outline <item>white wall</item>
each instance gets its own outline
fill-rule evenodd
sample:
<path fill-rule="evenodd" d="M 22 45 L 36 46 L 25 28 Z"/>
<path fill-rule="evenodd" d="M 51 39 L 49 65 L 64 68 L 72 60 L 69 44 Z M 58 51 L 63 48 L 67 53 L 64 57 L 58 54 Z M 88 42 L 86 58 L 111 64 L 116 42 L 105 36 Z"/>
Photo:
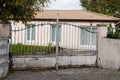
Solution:
<path fill-rule="evenodd" d="M 66 48 L 76 49 L 80 49 L 85 50 L 83 49 L 88 49 L 92 50 L 91 49 L 95 50 L 96 48 L 97 47 L 85 46 L 81 45 L 80 41 L 81 39 L 80 40 L 81 36 L 80 33 L 81 29 L 77 27 L 74 27 L 77 26 L 81 26 L 79 27 L 84 26 L 82 27 L 93 25 L 91 26 L 96 26 L 98 24 L 110 24 L 108 23 L 103 23 L 97 22 L 99 23 L 83 22 L 64 22 L 70 24 L 75 25 L 75 26 L 71 26 L 62 24 L 61 29 L 62 29 L 61 32 L 61 42 L 59 44 L 61 47 Z M 18 32 L 14 33 L 16 32 L 13 33 L 12 31 L 12 43 L 15 44 L 19 43 L 26 44 L 41 45 L 46 46 L 50 43 L 52 42 L 51 35 L 52 37 L 51 32 L 51 27 L 50 25 L 46 25 L 40 26 L 40 25 L 34 28 L 36 28 L 35 39 L 35 41 L 29 42 L 26 41 L 26 37 L 25 33 L 26 35 L 25 29 L 24 31 L 20 31 L 18 35 Z M 20 22 L 14 25 L 12 22 L 12 28 L 15 29 L 15 28 L 18 29 L 24 29 L 25 27 L 25 25 Z M 45 22 L 33 21 L 28 23 L 32 24 L 30 23 L 38 25 L 39 24 L 44 23 L 48 23 L 55 24 L 55 22 Z M 102 30 L 101 32 L 103 32 Z"/>
<path fill-rule="evenodd" d="M 19 31 L 13 32 L 12 30 L 12 44 L 23 43 L 21 44 L 32 45 L 30 44 L 37 45 L 42 45 L 46 46 L 51 42 L 50 38 L 51 40 L 50 35 L 51 37 L 50 33 L 51 35 L 50 30 L 50 25 L 46 25 L 44 26 L 38 25 L 40 26 L 36 26 L 35 29 L 35 41 L 27 41 L 26 37 L 27 39 L 26 34 L 26 30 L 24 30 L 17 32 Z M 12 24 L 12 29 L 15 30 L 19 30 L 24 29 L 27 27 L 25 25 L 20 22 L 18 23 L 14 24 L 16 25 Z M 37 25 L 41 23 L 38 22 L 32 22 L 27 24 L 33 24 Z"/>
<path fill-rule="evenodd" d="M 76 27 L 67 25 L 62 25 L 62 30 L 61 43 L 60 45 L 65 48 L 70 48 L 74 49 L 75 48 L 76 49 L 80 47 L 80 29 Z M 75 24 L 73 25 L 77 25 L 79 24 Z"/>
<path fill-rule="evenodd" d="M 112 69 L 119 70 L 120 68 L 120 40 L 118 39 L 113 39 L 105 38 L 101 38 L 101 40 L 102 44 L 99 44 L 99 49 L 98 54 L 99 52 L 98 57 L 98 66 L 104 68 Z"/>

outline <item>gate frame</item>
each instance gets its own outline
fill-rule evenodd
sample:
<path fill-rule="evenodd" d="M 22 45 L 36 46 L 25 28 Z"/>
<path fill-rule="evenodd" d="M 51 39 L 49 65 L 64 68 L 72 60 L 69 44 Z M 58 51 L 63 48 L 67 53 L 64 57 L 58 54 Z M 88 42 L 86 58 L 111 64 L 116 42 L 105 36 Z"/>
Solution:
<path fill-rule="evenodd" d="M 55 63 L 56 70 L 60 69 L 57 67 L 59 67 L 58 60 L 58 53 L 59 55 L 58 48 L 59 47 L 58 44 L 59 44 L 58 37 L 58 32 L 57 34 L 58 30 L 59 24 L 64 24 L 64 23 L 60 23 L 59 18 L 57 18 L 56 23 L 56 65 Z M 97 62 L 98 56 L 98 37 L 99 39 L 98 35 L 99 37 L 98 33 L 99 35 L 98 25 L 99 27 L 102 26 L 107 26 L 103 24 L 98 24 L 95 26 L 90 25 L 92 26 L 84 26 L 87 27 L 91 27 L 89 28 L 96 27 L 97 28 L 96 33 L 96 67 L 98 62 L 98 60 Z M 77 27 L 76 25 L 72 25 L 72 26 Z M 67 23 L 65 24 L 69 25 L 71 24 L 67 24 Z M 80 25 L 79 27 L 81 28 Z"/>
<path fill-rule="evenodd" d="M 59 45 L 57 44 L 59 44 L 58 37 L 58 32 L 57 34 L 58 30 L 59 24 L 71 25 L 72 26 L 81 28 L 84 27 L 82 28 L 87 27 L 85 28 L 90 27 L 96 27 L 97 28 L 96 32 L 97 30 L 96 35 L 96 59 L 98 56 L 98 31 L 99 33 L 98 28 L 97 26 L 86 26 L 82 25 L 84 26 L 80 25 L 79 26 L 72 24 L 74 25 L 68 24 L 70 23 L 66 24 L 68 23 L 61 21 L 60 23 L 59 18 L 57 18 L 55 22 L 54 20 L 54 23 L 56 22 L 56 57 L 55 66 L 56 70 L 60 69 L 57 67 L 59 67 L 58 60 L 58 52 L 59 54 L 58 49 Z M 53 24 L 53 23 L 49 23 L 49 22 L 45 24 L 40 23 L 42 24 L 38 24 L 35 26 L 40 25 L 46 25 Z M 12 30 L 12 26 L 10 30 L 12 31 L 10 32 L 14 31 L 18 31 L 16 30 Z M 10 33 L 11 37 L 12 38 L 12 33 Z M 97 58 L 96 60 L 96 65 L 97 63 Z M 12 39 L 11 40 L 12 43 Z M 25 29 L 26 29 L 26 28 L 25 27 Z"/>

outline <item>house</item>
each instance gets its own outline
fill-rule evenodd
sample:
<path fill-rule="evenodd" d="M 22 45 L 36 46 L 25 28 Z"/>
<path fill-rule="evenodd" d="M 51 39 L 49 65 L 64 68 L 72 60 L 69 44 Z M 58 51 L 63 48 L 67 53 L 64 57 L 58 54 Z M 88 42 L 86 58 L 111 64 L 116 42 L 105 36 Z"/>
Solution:
<path fill-rule="evenodd" d="M 59 45 L 60 47 L 72 49 L 89 50 L 96 50 L 97 44 L 97 35 L 99 28 L 100 28 L 101 34 L 103 30 L 103 33 L 107 32 L 107 28 L 106 27 L 98 27 L 97 24 L 103 24 L 107 25 L 111 24 L 112 26 L 119 21 L 119 19 L 114 17 L 104 15 L 96 13 L 83 10 L 45 10 L 41 12 L 38 12 L 36 16 L 32 19 L 32 21 L 27 23 L 26 25 L 21 22 L 17 23 L 12 22 L 11 27 L 12 25 L 12 44 L 18 44 L 18 43 L 27 45 L 31 45 L 46 46 L 50 45 L 50 44 L 54 46 L 56 43 L 56 20 L 59 20 L 58 28 L 57 32 L 59 36 L 58 35 Z"/>

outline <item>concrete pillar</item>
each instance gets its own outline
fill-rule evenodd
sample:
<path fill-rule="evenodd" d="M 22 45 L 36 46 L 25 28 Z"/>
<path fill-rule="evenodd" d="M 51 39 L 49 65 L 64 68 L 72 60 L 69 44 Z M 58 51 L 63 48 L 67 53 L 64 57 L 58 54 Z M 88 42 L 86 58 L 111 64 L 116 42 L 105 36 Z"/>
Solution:
<path fill-rule="evenodd" d="M 8 37 L 10 34 L 10 23 L 8 24 L 1 24 L 0 22 L 0 37 Z"/>
<path fill-rule="evenodd" d="M 98 30 L 98 51 L 97 62 L 97 66 L 101 67 L 101 57 L 103 57 L 103 54 L 101 53 L 102 41 L 101 40 L 102 38 L 107 36 L 107 27 L 99 27 Z"/>

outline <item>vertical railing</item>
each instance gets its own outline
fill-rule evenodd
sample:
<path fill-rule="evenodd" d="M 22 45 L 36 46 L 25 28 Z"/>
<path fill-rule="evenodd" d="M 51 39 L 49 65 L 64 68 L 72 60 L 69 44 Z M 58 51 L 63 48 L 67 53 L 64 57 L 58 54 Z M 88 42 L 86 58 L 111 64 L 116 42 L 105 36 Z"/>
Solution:
<path fill-rule="evenodd" d="M 37 34 L 35 35 L 37 38 L 34 42 L 30 41 L 26 42 L 27 37 L 26 32 L 28 28 L 26 27 L 16 26 L 12 32 L 13 35 L 10 37 L 14 39 L 13 40 L 11 39 L 11 45 L 15 48 L 10 50 L 16 50 L 14 51 L 16 52 L 12 51 L 13 52 L 16 54 L 25 56 L 25 57 L 37 55 L 37 57 L 39 56 L 50 57 L 48 56 L 52 54 L 53 56 L 56 60 L 55 62 L 56 64 L 55 66 L 56 70 L 58 70 L 59 64 L 58 59 L 59 55 L 62 56 L 75 56 L 79 55 L 79 54 L 83 56 L 85 52 L 87 55 L 91 54 L 92 51 L 95 52 L 95 46 L 94 48 L 91 42 L 90 43 L 89 45 L 82 45 L 81 47 L 81 41 L 80 43 L 81 35 L 81 30 L 84 30 L 91 33 L 88 34 L 91 34 L 92 28 L 96 28 L 92 26 L 81 26 L 80 23 L 74 23 L 70 22 L 64 23 L 66 22 L 60 22 L 58 18 L 57 18 L 56 22 L 44 22 L 36 23 L 35 26 L 34 26 Z M 51 29 L 52 29 L 51 25 L 56 25 L 55 38 L 55 44 L 51 45 L 52 42 L 53 44 L 52 40 L 50 40 L 52 31 Z M 61 41 L 60 43 L 58 39 L 59 37 L 58 33 L 59 31 L 59 26 L 60 24 L 62 29 L 61 36 Z M 93 39 L 90 38 L 93 36 L 89 36 L 91 37 L 85 42 L 88 43 L 87 41 L 92 41 Z M 96 43 L 96 53 L 97 51 L 97 41 Z M 87 36 L 83 37 L 86 39 Z M 20 43 L 20 44 L 17 43 L 21 42 Z M 93 33 L 96 34 L 98 33 Z M 48 26 L 49 24 L 49 28 Z M 50 45 L 49 44 L 50 41 Z M 97 35 L 96 36 L 97 38 Z M 13 45 L 12 43 L 13 42 Z"/>
<path fill-rule="evenodd" d="M 99 42 L 98 44 L 99 36 L 99 29 L 97 27 L 96 36 L 96 59 L 97 57 L 96 62 L 96 67 L 98 63 L 98 46 Z"/>

